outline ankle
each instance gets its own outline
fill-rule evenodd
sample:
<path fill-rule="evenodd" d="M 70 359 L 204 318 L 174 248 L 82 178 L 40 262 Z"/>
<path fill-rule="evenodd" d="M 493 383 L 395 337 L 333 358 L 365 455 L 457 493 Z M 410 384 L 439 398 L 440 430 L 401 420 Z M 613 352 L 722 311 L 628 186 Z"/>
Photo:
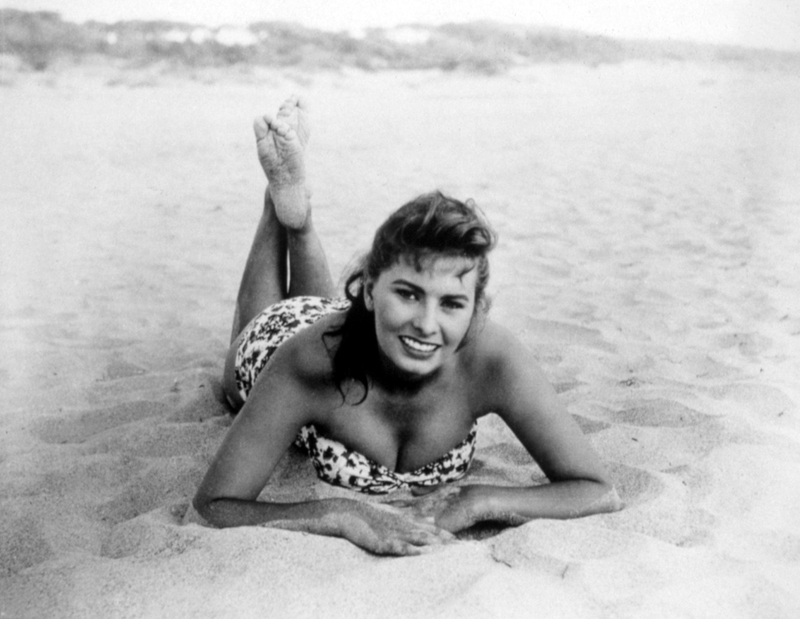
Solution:
<path fill-rule="evenodd" d="M 303 224 L 298 227 L 286 227 L 290 242 L 292 238 L 299 239 L 316 234 L 315 231 L 312 219 L 312 213 L 309 205 Z"/>
<path fill-rule="evenodd" d="M 287 230 L 302 230 L 306 225 L 310 209 L 308 194 L 305 185 L 291 186 L 278 186 L 270 185 L 269 190 L 278 220 Z"/>

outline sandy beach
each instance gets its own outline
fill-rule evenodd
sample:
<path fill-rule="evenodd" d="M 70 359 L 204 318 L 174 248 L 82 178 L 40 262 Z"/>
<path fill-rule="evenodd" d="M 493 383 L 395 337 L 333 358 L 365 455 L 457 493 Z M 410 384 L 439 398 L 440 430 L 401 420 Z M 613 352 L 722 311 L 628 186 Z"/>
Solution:
<path fill-rule="evenodd" d="M 0 83 L 0 179 L 3 229 L 0 256 L 0 617 L 553 618 L 781 618 L 800 617 L 800 147 L 800 76 L 713 65 L 630 63 L 611 66 L 545 65 L 489 78 L 441 72 L 307 74 L 234 69 L 177 74 L 155 69 L 122 72 L 98 65 L 28 74 L 5 68 Z M 407 558 L 373 557 L 345 541 L 261 527 L 215 530 L 185 519 L 191 498 L 232 419 L 221 397 L 220 379 L 239 279 L 260 211 L 264 185 L 251 134 L 252 117 L 276 107 L 292 91 L 309 99 L 313 115 L 310 167 L 316 222 L 337 276 L 359 254 L 386 213 L 420 193 L 435 188 L 481 204 L 501 238 L 492 259 L 492 316 L 526 341 L 611 472 L 627 508 L 621 512 L 569 521 L 541 520 L 507 530 L 482 528 L 429 555 Z M 540 470 L 497 417 L 483 418 L 470 481 L 521 484 L 543 481 Z M 290 451 L 263 495 L 282 500 L 333 496 L 341 492 L 317 481 L 305 457 Z"/>

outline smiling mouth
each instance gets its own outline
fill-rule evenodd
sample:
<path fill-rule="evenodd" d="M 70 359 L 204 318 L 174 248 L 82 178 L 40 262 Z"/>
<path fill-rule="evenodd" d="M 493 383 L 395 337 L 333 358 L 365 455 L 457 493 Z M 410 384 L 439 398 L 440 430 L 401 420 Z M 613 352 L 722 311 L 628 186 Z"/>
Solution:
<path fill-rule="evenodd" d="M 404 345 L 415 352 L 424 353 L 431 353 L 438 349 L 440 346 L 436 344 L 426 343 L 407 336 L 401 336 L 399 338 Z"/>

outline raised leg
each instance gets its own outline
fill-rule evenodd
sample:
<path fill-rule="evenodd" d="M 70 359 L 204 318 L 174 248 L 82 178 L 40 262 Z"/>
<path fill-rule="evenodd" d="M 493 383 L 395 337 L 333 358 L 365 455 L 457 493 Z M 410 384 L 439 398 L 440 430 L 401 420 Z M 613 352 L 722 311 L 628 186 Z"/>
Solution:
<path fill-rule="evenodd" d="M 262 214 L 246 265 L 237 299 L 237 306 L 232 329 L 231 341 L 235 340 L 243 328 L 266 307 L 287 297 L 304 295 L 329 296 L 333 295 L 333 284 L 324 251 L 312 223 L 309 193 L 306 183 L 304 154 L 309 135 L 306 107 L 298 97 L 292 97 L 282 105 L 275 120 L 268 116 L 256 119 L 254 125 L 259 159 L 269 182 Z"/>
<path fill-rule="evenodd" d="M 231 343 L 254 316 L 270 305 L 286 298 L 287 292 L 287 232 L 278 220 L 268 188 L 264 200 L 264 207 L 245 266 L 238 294 L 231 335 Z"/>
<path fill-rule="evenodd" d="M 326 256 L 320 240 L 314 229 L 310 211 L 304 226 L 301 230 L 287 230 L 288 247 L 289 277 L 288 297 L 308 295 L 312 296 L 329 297 L 333 296 L 335 292 Z"/>

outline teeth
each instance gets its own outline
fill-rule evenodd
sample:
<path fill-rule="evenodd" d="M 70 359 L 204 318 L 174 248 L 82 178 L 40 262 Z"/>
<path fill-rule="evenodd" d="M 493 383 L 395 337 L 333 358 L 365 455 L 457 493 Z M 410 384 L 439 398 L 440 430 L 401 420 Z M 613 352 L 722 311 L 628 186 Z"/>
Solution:
<path fill-rule="evenodd" d="M 426 344 L 418 341 L 411 338 L 405 337 L 401 337 L 401 339 L 406 345 L 415 350 L 422 352 L 430 352 L 434 351 L 438 346 L 434 344 Z"/>

